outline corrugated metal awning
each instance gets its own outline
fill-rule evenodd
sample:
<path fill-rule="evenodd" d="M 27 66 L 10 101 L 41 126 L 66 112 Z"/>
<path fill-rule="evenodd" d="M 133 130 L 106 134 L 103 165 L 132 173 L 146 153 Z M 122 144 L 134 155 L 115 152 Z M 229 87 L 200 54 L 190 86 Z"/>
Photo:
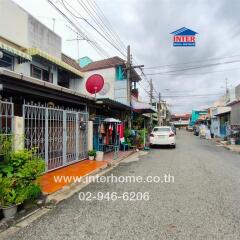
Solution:
<path fill-rule="evenodd" d="M 32 56 L 39 56 L 63 68 L 64 69 L 69 71 L 73 73 L 78 76 L 83 77 L 83 73 L 78 70 L 67 64 L 61 60 L 55 57 L 54 57 L 47 53 L 37 48 L 29 48 L 27 51 L 28 54 Z"/>
<path fill-rule="evenodd" d="M 131 102 L 132 106 L 132 107 L 135 112 L 144 113 L 155 113 L 157 112 L 153 107 L 152 108 L 150 104 L 136 101 L 133 98 Z"/>
<path fill-rule="evenodd" d="M 32 57 L 30 55 L 23 52 L 13 47 L 8 45 L 8 44 L 1 42 L 0 43 L 0 49 L 4 50 L 14 55 L 22 58 L 28 61 L 31 61 L 32 59 Z"/>
<path fill-rule="evenodd" d="M 127 105 L 115 100 L 108 98 L 98 98 L 96 101 L 97 104 L 105 104 L 113 107 L 117 109 L 119 109 L 130 110 L 131 108 L 131 106 Z"/>

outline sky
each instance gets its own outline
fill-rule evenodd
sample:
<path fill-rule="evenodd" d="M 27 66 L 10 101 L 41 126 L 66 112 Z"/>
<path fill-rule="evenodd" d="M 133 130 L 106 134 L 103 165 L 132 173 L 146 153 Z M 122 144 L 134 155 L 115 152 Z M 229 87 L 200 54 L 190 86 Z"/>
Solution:
<path fill-rule="evenodd" d="M 180 113 L 189 112 L 193 109 L 210 107 L 226 90 L 226 84 L 230 88 L 240 84 L 240 51 L 239 47 L 240 35 L 240 0 L 234 0 L 146 0 L 63 0 L 68 9 L 74 14 L 77 27 L 86 34 L 103 49 L 105 53 L 97 51 L 85 40 L 76 41 L 76 33 L 72 29 L 74 28 L 45 0 L 13 0 L 47 26 L 53 30 L 53 18 L 56 18 L 54 30 L 62 39 L 63 52 L 76 59 L 79 57 L 88 56 L 93 60 L 97 60 L 116 55 L 124 58 L 122 48 L 121 53 L 109 43 L 114 41 L 106 41 L 91 25 L 95 27 L 101 34 L 101 29 L 90 15 L 84 10 L 82 1 L 90 9 L 90 4 L 95 2 L 102 11 L 116 33 L 125 46 L 130 45 L 134 64 L 144 64 L 143 71 L 148 78 L 142 78 L 139 88 L 142 101 L 148 102 L 149 80 L 152 79 L 154 88 L 154 100 L 160 91 L 163 100 L 166 100 L 172 113 Z M 196 32 L 196 47 L 173 47 L 173 37 L 170 33 L 184 26 Z M 52 0 L 56 5 L 63 7 L 62 0 Z"/>

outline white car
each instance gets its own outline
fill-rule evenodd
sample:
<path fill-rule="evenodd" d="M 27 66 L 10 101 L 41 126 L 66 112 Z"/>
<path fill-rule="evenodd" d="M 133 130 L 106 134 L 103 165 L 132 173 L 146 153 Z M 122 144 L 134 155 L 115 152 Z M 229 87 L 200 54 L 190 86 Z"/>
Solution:
<path fill-rule="evenodd" d="M 174 149 L 176 146 L 176 138 L 175 134 L 170 126 L 161 126 L 157 127 L 154 127 L 150 135 L 150 146 L 157 145 L 169 145 L 173 147 Z"/>

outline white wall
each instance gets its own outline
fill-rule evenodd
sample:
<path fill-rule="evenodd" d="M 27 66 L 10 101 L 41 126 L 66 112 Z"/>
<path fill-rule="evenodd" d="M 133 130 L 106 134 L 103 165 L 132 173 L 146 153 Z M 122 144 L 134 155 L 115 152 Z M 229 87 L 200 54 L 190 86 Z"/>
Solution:
<path fill-rule="evenodd" d="M 28 62 L 20 64 L 17 64 L 17 59 L 15 59 L 15 62 L 14 71 L 20 74 L 22 74 L 26 76 L 31 76 L 31 67 L 30 65 L 32 64 L 42 69 L 49 71 L 50 68 L 51 72 L 52 74 L 53 72 L 53 84 L 57 85 L 58 81 L 58 75 L 57 68 L 53 68 L 52 65 L 53 64 L 46 65 L 48 64 L 42 64 L 33 60 L 32 62 Z"/>
<path fill-rule="evenodd" d="M 211 119 L 211 133 L 215 134 L 214 135 L 214 136 L 218 136 L 219 138 L 220 134 L 220 122 L 218 117 L 215 117 Z"/>
<path fill-rule="evenodd" d="M 77 79 L 70 79 L 69 84 L 69 88 L 76 91 L 79 91 L 80 87 L 81 89 L 81 84 L 84 80 L 80 78 L 75 78 Z"/>
<path fill-rule="evenodd" d="M 115 100 L 128 105 L 129 103 L 127 97 L 128 97 L 127 94 L 127 80 L 123 79 L 125 80 L 116 80 L 115 83 L 115 91 L 114 96 Z"/>
<path fill-rule="evenodd" d="M 48 28 L 33 17 L 26 11 L 11 0 L 0 0 L 0 37 L 4 38 L 15 44 L 25 48 L 30 48 L 35 47 L 40 49 L 46 52 L 51 55 L 61 59 L 61 38 Z"/>
<path fill-rule="evenodd" d="M 0 36 L 17 44 L 24 47 L 28 47 L 28 14 L 20 7 L 16 4 L 10 0 L 0 0 Z"/>
<path fill-rule="evenodd" d="M 97 98 L 107 98 L 114 99 L 114 91 L 116 74 L 115 72 L 115 68 L 110 68 L 106 69 L 103 69 L 86 72 L 85 71 L 83 81 L 80 82 L 79 89 L 75 89 L 75 90 L 80 92 L 89 96 L 94 96 L 94 95 L 87 92 L 85 85 L 88 78 L 89 77 L 94 74 L 99 74 L 103 76 L 104 80 L 104 87 L 106 91 L 106 93 L 104 93 L 104 89 L 99 93 L 97 94 Z"/>

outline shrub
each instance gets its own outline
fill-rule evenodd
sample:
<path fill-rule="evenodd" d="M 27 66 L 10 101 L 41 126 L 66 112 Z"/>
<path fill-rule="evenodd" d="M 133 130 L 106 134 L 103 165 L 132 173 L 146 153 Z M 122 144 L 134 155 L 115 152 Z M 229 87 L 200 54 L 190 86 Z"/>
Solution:
<path fill-rule="evenodd" d="M 27 149 L 8 153 L 8 155 L 0 165 L 0 200 L 2 206 L 7 206 L 19 204 L 23 202 L 28 199 L 32 200 L 38 196 L 41 192 L 40 187 L 37 180 L 40 175 L 44 172 L 45 166 L 45 162 L 39 157 L 35 154 L 35 150 L 25 150 Z"/>

